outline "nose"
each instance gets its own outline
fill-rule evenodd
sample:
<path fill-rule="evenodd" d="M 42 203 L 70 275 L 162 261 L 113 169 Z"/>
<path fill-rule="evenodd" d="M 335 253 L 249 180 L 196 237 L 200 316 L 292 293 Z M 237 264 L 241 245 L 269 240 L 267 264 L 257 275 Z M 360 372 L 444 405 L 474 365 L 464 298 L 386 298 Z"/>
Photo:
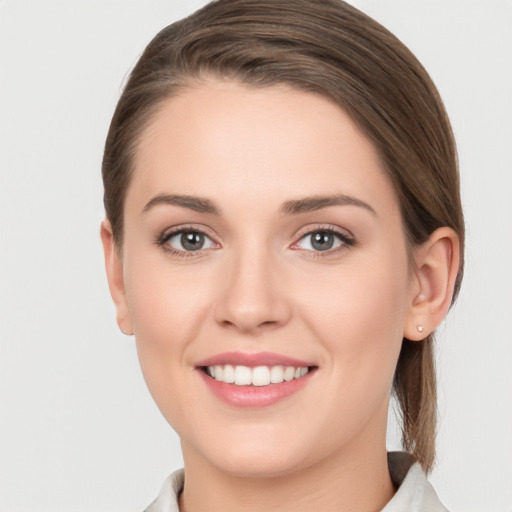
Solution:
<path fill-rule="evenodd" d="M 215 321 L 225 327 L 230 327 L 245 333 L 256 333 L 277 328 L 286 324 L 291 316 L 291 308 L 286 292 L 284 277 L 272 256 L 261 251 L 248 251 L 237 255 L 225 266 L 228 267 L 222 277 L 221 293 L 215 309 Z"/>

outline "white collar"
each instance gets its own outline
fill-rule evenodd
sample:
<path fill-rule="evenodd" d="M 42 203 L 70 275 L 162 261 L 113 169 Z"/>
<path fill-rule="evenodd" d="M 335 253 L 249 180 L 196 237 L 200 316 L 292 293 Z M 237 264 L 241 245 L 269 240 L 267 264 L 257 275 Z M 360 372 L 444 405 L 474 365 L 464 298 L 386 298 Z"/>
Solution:
<path fill-rule="evenodd" d="M 381 512 L 448 512 L 439 499 L 435 491 L 427 479 L 419 464 L 415 462 L 412 456 L 404 452 L 389 452 L 388 457 L 388 464 L 391 478 L 397 490 L 394 496 Z M 178 503 L 178 496 L 184 485 L 184 470 L 180 469 L 171 474 L 165 481 L 157 499 L 143 512 L 179 512 Z"/>

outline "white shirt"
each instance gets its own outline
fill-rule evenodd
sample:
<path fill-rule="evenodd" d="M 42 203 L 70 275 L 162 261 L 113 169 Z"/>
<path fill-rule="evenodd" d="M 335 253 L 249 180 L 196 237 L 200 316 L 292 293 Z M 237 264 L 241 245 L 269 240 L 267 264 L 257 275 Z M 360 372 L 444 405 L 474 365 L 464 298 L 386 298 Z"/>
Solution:
<path fill-rule="evenodd" d="M 448 512 L 441 502 L 432 486 L 428 481 L 421 467 L 409 454 L 402 452 L 389 452 L 388 457 L 388 462 L 391 478 L 397 490 L 394 496 L 381 512 Z M 144 512 L 179 512 L 178 501 L 178 496 L 183 488 L 184 480 L 184 471 L 181 469 L 171 474 L 166 480 L 157 498 Z"/>

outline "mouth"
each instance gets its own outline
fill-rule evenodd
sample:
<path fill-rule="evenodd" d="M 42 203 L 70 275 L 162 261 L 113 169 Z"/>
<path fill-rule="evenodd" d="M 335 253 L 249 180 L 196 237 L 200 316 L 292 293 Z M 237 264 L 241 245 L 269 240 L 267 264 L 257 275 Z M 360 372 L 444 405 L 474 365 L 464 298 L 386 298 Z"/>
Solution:
<path fill-rule="evenodd" d="M 215 355 L 198 363 L 196 367 L 210 391 L 221 400 L 234 407 L 264 407 L 272 405 L 299 392 L 310 382 L 318 367 L 308 362 L 272 353 L 262 353 L 252 354 L 236 352 Z"/>
<path fill-rule="evenodd" d="M 312 366 L 286 366 L 282 365 L 268 366 L 265 365 L 253 367 L 238 365 L 224 364 L 226 365 L 203 366 L 199 368 L 208 376 L 217 381 L 238 386 L 249 386 L 262 387 L 300 379 L 304 377 L 316 368 Z"/>

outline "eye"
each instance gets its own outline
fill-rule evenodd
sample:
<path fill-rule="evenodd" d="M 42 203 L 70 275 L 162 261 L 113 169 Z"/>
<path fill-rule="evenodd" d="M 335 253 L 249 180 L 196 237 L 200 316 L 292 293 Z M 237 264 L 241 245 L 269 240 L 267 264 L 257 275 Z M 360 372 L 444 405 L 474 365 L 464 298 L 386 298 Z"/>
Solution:
<path fill-rule="evenodd" d="M 351 246 L 355 244 L 355 241 L 347 235 L 342 234 L 329 229 L 320 229 L 308 233 L 302 237 L 300 239 L 292 248 L 296 249 L 300 249 L 317 252 L 324 252 L 334 250 L 344 245 Z"/>
<path fill-rule="evenodd" d="M 163 246 L 168 246 L 170 250 L 177 252 L 193 252 L 216 247 L 216 244 L 211 239 L 211 238 L 201 231 L 193 230 L 179 230 L 165 236 L 161 243 Z"/>

